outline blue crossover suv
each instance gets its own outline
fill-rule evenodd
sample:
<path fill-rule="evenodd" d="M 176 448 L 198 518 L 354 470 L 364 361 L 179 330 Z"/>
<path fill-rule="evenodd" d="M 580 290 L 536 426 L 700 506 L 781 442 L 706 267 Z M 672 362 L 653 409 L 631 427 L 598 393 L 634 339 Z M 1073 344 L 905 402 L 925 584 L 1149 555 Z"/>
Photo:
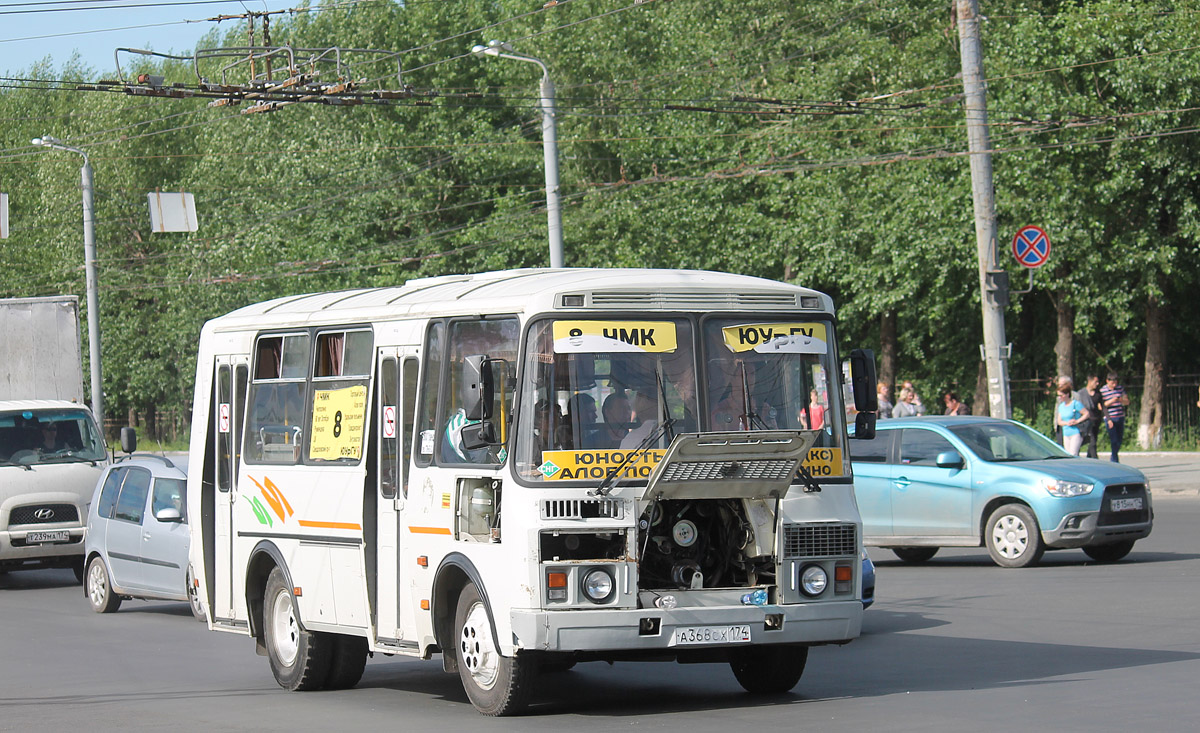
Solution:
<path fill-rule="evenodd" d="M 889 548 L 906 563 L 931 559 L 939 547 L 987 547 L 993 561 L 1003 567 L 1022 567 L 1037 563 L 1046 549 L 1080 548 L 1097 562 L 1114 562 L 1128 555 L 1136 541 L 1151 534 L 1153 516 L 1148 481 L 1140 471 L 1118 463 L 1073 457 L 1043 435 L 1015 421 L 970 416 L 906 418 L 880 421 L 875 439 L 851 441 L 856 496 L 864 526 L 864 545 Z"/>

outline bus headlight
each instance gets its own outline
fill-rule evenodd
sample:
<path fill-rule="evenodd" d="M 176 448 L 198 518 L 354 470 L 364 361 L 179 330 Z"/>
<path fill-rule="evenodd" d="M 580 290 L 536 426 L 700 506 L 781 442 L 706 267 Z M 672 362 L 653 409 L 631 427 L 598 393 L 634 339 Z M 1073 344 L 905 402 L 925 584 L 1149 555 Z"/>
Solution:
<path fill-rule="evenodd" d="M 828 576 L 825 570 L 821 567 L 817 565 L 808 565 L 801 571 L 800 584 L 802 592 L 806 595 L 812 597 L 818 596 L 822 594 L 826 588 L 828 583 Z"/>
<path fill-rule="evenodd" d="M 615 589 L 615 582 L 612 575 L 606 569 L 595 569 L 590 571 L 583 577 L 582 588 L 585 598 L 594 603 L 603 603 L 611 599 Z"/>

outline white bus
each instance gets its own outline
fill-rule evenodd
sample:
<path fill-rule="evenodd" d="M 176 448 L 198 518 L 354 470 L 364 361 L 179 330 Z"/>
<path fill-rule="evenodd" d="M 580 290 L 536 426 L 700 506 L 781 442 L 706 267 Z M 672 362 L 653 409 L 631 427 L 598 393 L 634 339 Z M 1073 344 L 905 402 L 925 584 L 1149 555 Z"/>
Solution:
<path fill-rule="evenodd" d="M 814 290 L 750 277 L 705 272 L 603 269 L 530 269 L 409 281 L 403 286 L 287 297 L 244 308 L 206 323 L 199 346 L 188 493 L 193 563 L 210 628 L 252 636 L 280 685 L 290 690 L 350 688 L 360 680 L 368 651 L 428 658 L 439 652 L 446 672 L 458 673 L 473 705 L 488 716 L 516 713 L 527 703 L 534 676 L 596 659 L 728 663 L 741 686 L 754 693 L 787 692 L 799 681 L 812 645 L 846 643 L 859 635 L 861 622 L 861 524 L 852 489 L 847 442 L 847 372 L 837 358 L 833 302 Z M 854 381 L 859 435 L 873 431 L 874 369 L 869 353 L 856 352 Z"/>

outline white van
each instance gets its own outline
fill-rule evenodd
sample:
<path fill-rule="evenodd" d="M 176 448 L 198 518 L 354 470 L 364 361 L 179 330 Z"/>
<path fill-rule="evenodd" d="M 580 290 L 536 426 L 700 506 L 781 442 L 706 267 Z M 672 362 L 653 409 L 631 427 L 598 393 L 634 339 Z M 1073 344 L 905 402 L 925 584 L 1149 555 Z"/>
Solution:
<path fill-rule="evenodd" d="M 82 583 L 86 508 L 98 479 L 108 462 L 105 445 L 90 411 L 77 403 L 55 400 L 0 401 L 0 572 L 38 567 L 71 567 Z"/>

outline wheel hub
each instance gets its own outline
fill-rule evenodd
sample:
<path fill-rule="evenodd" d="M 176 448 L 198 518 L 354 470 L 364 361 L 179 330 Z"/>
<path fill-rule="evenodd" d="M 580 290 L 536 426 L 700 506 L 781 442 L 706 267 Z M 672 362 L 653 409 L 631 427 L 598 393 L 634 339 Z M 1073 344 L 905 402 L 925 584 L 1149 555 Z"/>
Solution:
<path fill-rule="evenodd" d="M 300 632 L 294 611 L 293 601 L 287 589 L 281 589 L 277 595 L 272 607 L 273 611 L 271 621 L 271 640 L 276 652 L 279 661 L 286 666 L 291 666 L 296 660 L 299 649 L 299 636 Z"/>
<path fill-rule="evenodd" d="M 93 563 L 90 568 L 88 574 L 88 592 L 90 601 L 94 606 L 99 607 L 104 604 L 106 593 L 106 578 L 103 568 L 97 563 Z"/>
<path fill-rule="evenodd" d="M 488 690 L 495 684 L 499 673 L 499 655 L 491 633 L 486 610 L 482 603 L 474 603 L 463 623 L 459 643 L 459 661 L 469 673 L 473 681 L 480 689 Z"/>
<path fill-rule="evenodd" d="M 1003 556 L 1010 559 L 1016 558 L 1023 554 L 1027 548 L 1029 538 L 1028 531 L 1023 522 L 1017 517 L 1009 515 L 1000 518 L 993 527 L 992 540 L 997 551 Z"/>

